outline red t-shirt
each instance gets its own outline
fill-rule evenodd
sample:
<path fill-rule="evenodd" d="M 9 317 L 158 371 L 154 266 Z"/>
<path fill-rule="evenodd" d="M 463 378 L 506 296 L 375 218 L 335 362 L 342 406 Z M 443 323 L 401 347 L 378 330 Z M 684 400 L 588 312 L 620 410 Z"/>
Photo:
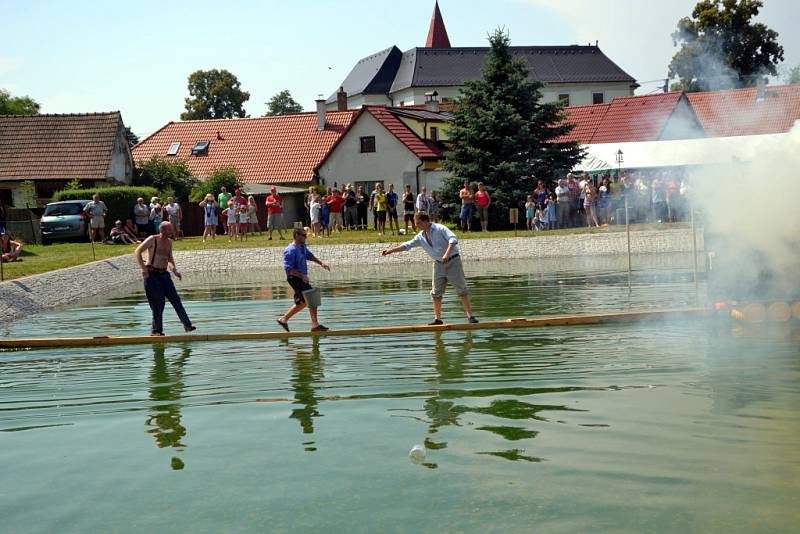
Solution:
<path fill-rule="evenodd" d="M 266 200 L 267 206 L 267 210 L 269 214 L 282 213 L 282 208 L 283 200 L 281 196 L 277 194 L 271 194 L 267 196 Z M 268 204 L 272 202 L 279 204 L 271 206 Z"/>
<path fill-rule="evenodd" d="M 329 206 L 331 213 L 336 213 L 341 212 L 344 201 L 343 197 L 339 195 L 330 195 L 326 198 L 326 202 Z"/>
<path fill-rule="evenodd" d="M 475 193 L 475 204 L 479 207 L 488 206 L 490 202 L 490 198 L 488 194 L 480 191 Z"/>

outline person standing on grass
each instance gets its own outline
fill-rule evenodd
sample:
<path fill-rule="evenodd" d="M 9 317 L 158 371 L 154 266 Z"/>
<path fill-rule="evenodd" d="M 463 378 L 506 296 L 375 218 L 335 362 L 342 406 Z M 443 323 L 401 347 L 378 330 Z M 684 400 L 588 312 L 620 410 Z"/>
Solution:
<path fill-rule="evenodd" d="M 339 233 L 343 231 L 343 221 L 342 212 L 345 201 L 343 197 L 335 187 L 330 194 L 326 198 L 326 202 L 329 208 L 329 226 L 334 232 Z"/>
<path fill-rule="evenodd" d="M 182 211 L 180 205 L 175 201 L 174 197 L 167 197 L 167 203 L 164 208 L 165 214 L 166 217 L 173 226 L 173 230 L 177 239 L 182 239 L 183 233 L 181 225 L 182 219 Z"/>
<path fill-rule="evenodd" d="M 474 208 L 474 202 L 473 193 L 468 180 L 465 180 L 462 188 L 459 193 L 459 197 L 461 201 L 461 210 L 459 216 L 460 223 L 462 231 L 469 231 Z"/>
<path fill-rule="evenodd" d="M 364 190 L 363 186 L 358 186 L 356 195 L 357 209 L 357 228 L 360 230 L 366 230 L 368 226 L 368 215 L 370 199 L 369 195 Z"/>
<path fill-rule="evenodd" d="M 394 190 L 394 186 L 390 183 L 387 191 L 385 195 L 386 199 L 386 214 L 391 234 L 394 235 L 395 228 L 399 235 L 398 207 L 398 201 L 399 199 L 397 194 Z"/>
<path fill-rule="evenodd" d="M 373 194 L 373 198 L 377 229 L 379 237 L 385 235 L 385 229 L 388 210 L 388 206 L 387 197 L 383 190 L 382 186 L 380 184 L 376 184 L 376 189 Z"/>
<path fill-rule="evenodd" d="M 105 225 L 104 218 L 108 211 L 105 203 L 100 200 L 100 196 L 98 194 L 94 194 L 91 201 L 84 206 L 84 211 L 90 218 L 90 229 L 89 233 L 91 241 L 104 241 L 105 237 L 104 229 Z M 99 240 L 94 238 L 97 233 L 99 236 Z"/>
<path fill-rule="evenodd" d="M 266 199 L 266 205 L 268 214 L 267 221 L 267 228 L 269 232 L 269 240 L 272 240 L 274 231 L 277 230 L 281 240 L 285 239 L 282 233 L 283 223 L 283 198 L 278 192 L 276 186 L 271 186 L 271 194 Z"/>
<path fill-rule="evenodd" d="M 142 238 L 146 237 L 150 234 L 149 229 L 149 222 L 150 208 L 145 203 L 143 198 L 137 198 L 137 204 L 133 207 L 134 220 L 136 225 L 138 237 Z"/>
<path fill-rule="evenodd" d="M 416 232 L 416 228 L 414 224 L 415 204 L 415 199 L 410 184 L 406 184 L 402 199 L 404 211 L 404 229 L 407 234 L 409 222 L 412 224 L 412 230 Z"/>
<path fill-rule="evenodd" d="M 430 198 L 427 193 L 427 187 L 423 186 L 420 193 L 417 196 L 415 205 L 416 211 L 426 212 L 430 214 Z"/>
<path fill-rule="evenodd" d="M 374 190 L 371 192 L 369 206 L 373 213 L 373 221 L 375 230 L 380 232 L 378 223 L 377 204 L 375 199 L 380 190 L 382 195 L 382 185 L 380 182 L 376 182 L 375 185 Z"/>
<path fill-rule="evenodd" d="M 228 207 L 228 203 L 232 197 L 232 194 L 228 192 L 225 186 L 221 186 L 221 191 L 217 197 L 217 203 L 220 210 L 224 210 Z M 225 235 L 227 232 L 227 219 L 224 217 L 222 217 L 222 226 L 223 228 L 222 235 Z"/>
<path fill-rule="evenodd" d="M 283 266 L 287 277 L 287 281 L 294 291 L 294 303 L 283 316 L 277 319 L 278 324 L 289 333 L 288 321 L 295 315 L 307 306 L 303 292 L 313 289 L 309 282 L 307 261 L 311 261 L 317 264 L 327 271 L 331 268 L 313 255 L 306 245 L 307 234 L 305 229 L 296 227 L 293 231 L 293 242 L 285 248 L 283 258 Z M 330 330 L 318 322 L 317 307 L 308 307 L 311 320 L 311 332 L 322 332 Z"/>
<path fill-rule="evenodd" d="M 249 228 L 249 233 L 254 234 L 257 232 L 261 235 L 257 213 L 257 207 L 254 196 L 250 195 L 248 196 L 247 215 L 247 220 Z"/>
<path fill-rule="evenodd" d="M 415 226 L 421 230 L 414 238 L 398 246 L 382 250 L 382 256 L 387 256 L 394 253 L 407 251 L 416 247 L 421 247 L 434 261 L 431 296 L 433 301 L 434 319 L 429 325 L 442 325 L 442 300 L 447 282 L 451 283 L 456 289 L 470 323 L 478 323 L 477 318 L 473 314 L 456 235 L 445 226 L 437 223 L 431 223 L 429 215 L 423 212 L 415 214 Z"/>
<path fill-rule="evenodd" d="M 432 191 L 429 198 L 429 207 L 428 211 L 430 218 L 431 222 L 439 222 L 439 212 L 440 200 L 437 195 L 436 191 Z"/>
<path fill-rule="evenodd" d="M 238 236 L 238 227 L 239 229 L 238 221 L 237 208 L 238 204 L 234 203 L 231 198 L 228 202 L 227 206 L 221 213 L 222 217 L 227 223 L 227 234 L 230 242 Z"/>
<path fill-rule="evenodd" d="M 170 264 L 172 273 L 181 281 L 182 276 L 177 270 L 172 251 L 172 240 L 174 236 L 173 226 L 168 222 L 162 222 L 158 235 L 150 236 L 135 249 L 134 255 L 142 273 L 145 291 L 152 314 L 151 336 L 163 336 L 163 313 L 166 299 L 171 303 L 184 327 L 184 332 L 190 332 L 196 330 L 186 312 L 168 271 Z M 147 263 L 143 259 L 143 254 L 146 250 L 148 256 Z"/>
<path fill-rule="evenodd" d="M 202 202 L 199 203 L 199 206 L 204 209 L 204 225 L 203 242 L 205 243 L 207 237 L 211 237 L 212 240 L 215 239 L 217 226 L 219 222 L 218 213 L 218 205 L 216 202 L 212 193 L 208 193 Z"/>
<path fill-rule="evenodd" d="M 489 208 L 491 201 L 490 196 L 485 186 L 482 182 L 478 184 L 478 190 L 475 194 L 474 201 L 481 226 L 482 232 L 488 232 L 488 222 Z"/>
<path fill-rule="evenodd" d="M 357 226 L 358 213 L 356 193 L 353 189 L 351 184 L 347 184 L 342 195 L 344 199 L 344 225 L 347 230 L 355 230 Z"/>

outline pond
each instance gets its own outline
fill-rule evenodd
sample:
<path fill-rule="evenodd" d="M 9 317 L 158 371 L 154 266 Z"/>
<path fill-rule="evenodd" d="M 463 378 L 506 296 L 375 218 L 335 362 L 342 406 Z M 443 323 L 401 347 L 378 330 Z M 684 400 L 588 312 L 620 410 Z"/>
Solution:
<path fill-rule="evenodd" d="M 47 350 L 0 353 L 0 514 L 3 532 L 182 532 L 259 531 L 282 532 L 490 532 L 795 531 L 799 523 L 800 339 L 790 328 L 749 328 L 717 322 L 679 319 L 669 322 L 384 336 Z M 476 312 L 480 319 L 614 310 L 675 308 L 695 305 L 697 297 L 687 258 L 664 257 L 638 262 L 629 297 L 625 259 L 466 263 Z M 330 275 L 312 271 L 323 291 L 322 321 L 332 328 L 420 323 L 430 320 L 429 265 L 341 270 Z M 190 316 L 203 332 L 277 330 L 274 320 L 289 306 L 287 287 L 274 272 L 194 277 L 178 285 Z M 1 335 L 28 336 L 147 333 L 149 312 L 141 288 L 134 285 L 102 298 L 6 325 Z M 445 298 L 445 320 L 465 320 L 452 291 Z M 417 444 L 427 447 L 424 461 L 412 462 L 408 452 Z M 168 305 L 166 332 L 180 332 L 180 326 Z M 308 328 L 307 313 L 292 322 L 293 329 Z"/>

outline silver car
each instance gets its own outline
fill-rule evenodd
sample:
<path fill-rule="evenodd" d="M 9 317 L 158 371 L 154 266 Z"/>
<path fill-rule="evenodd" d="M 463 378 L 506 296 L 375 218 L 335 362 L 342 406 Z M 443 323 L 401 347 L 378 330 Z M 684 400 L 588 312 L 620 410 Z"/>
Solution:
<path fill-rule="evenodd" d="M 40 220 L 40 225 L 43 245 L 58 240 L 62 240 L 78 238 L 88 239 L 88 232 L 89 216 L 82 210 L 91 200 L 72 200 L 48 203 Z"/>

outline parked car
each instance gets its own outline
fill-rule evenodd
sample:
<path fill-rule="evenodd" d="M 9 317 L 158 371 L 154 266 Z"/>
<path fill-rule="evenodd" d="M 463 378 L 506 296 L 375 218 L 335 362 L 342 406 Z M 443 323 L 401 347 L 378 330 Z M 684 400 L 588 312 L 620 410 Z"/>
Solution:
<path fill-rule="evenodd" d="M 89 218 L 83 209 L 91 200 L 73 200 L 48 203 L 40 220 L 42 243 L 47 244 L 57 240 L 76 239 L 88 239 L 88 230 Z"/>

